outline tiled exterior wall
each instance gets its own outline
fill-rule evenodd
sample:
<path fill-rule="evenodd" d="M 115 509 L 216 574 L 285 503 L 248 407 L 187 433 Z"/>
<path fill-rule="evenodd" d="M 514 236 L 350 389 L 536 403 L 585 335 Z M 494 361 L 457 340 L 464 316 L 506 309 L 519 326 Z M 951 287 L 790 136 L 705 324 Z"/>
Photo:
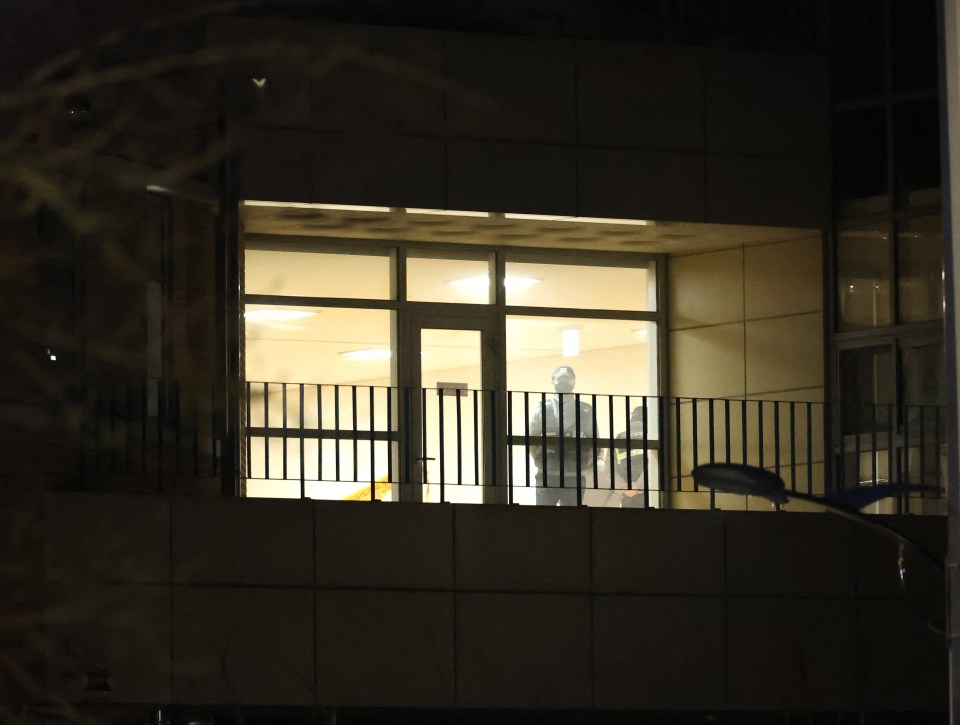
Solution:
<path fill-rule="evenodd" d="M 928 630 L 897 588 L 896 545 L 842 519 L 825 515 L 757 515 L 716 512 L 205 499 L 68 494 L 48 496 L 45 511 L 50 685 L 73 700 L 85 696 L 76 673 L 98 667 L 110 674 L 113 690 L 104 698 L 118 702 L 255 705 L 693 710 L 940 710 L 946 707 L 946 662 L 942 640 Z M 911 566 L 911 594 L 917 607 L 935 617 L 943 610 L 940 576 Z M 889 520 L 934 550 L 942 550 L 943 519 Z"/>

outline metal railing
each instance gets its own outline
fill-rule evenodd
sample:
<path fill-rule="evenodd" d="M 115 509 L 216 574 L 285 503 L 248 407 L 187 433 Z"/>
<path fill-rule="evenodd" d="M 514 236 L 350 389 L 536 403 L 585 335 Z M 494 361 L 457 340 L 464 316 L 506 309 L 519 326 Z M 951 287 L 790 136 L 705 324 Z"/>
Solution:
<path fill-rule="evenodd" d="M 241 471 L 248 495 L 354 499 L 699 508 L 743 508 L 750 503 L 698 488 L 689 473 L 699 463 L 727 461 L 765 467 L 781 476 L 790 490 L 884 511 L 925 513 L 942 512 L 945 451 L 943 409 L 935 406 L 868 406 L 841 410 L 810 402 L 576 394 L 559 397 L 553 393 L 247 382 L 243 388 Z M 169 479 L 217 478 L 223 474 L 215 387 L 160 381 L 98 380 L 88 385 L 83 395 L 83 471 L 86 476 L 126 476 L 153 481 L 157 491 L 170 490 Z"/>

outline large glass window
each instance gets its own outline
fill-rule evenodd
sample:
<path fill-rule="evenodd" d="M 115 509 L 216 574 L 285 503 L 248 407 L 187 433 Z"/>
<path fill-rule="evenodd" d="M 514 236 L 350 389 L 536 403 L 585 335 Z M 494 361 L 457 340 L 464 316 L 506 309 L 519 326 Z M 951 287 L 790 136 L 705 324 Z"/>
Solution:
<path fill-rule="evenodd" d="M 245 310 L 246 346 L 246 379 L 259 382 L 360 383 L 390 385 L 392 378 L 392 329 L 394 313 L 388 310 L 268 305 L 247 305 Z"/>
<path fill-rule="evenodd" d="M 284 251 L 256 249 L 246 249 L 244 279 L 246 294 L 322 297 L 334 298 L 345 297 L 365 299 L 385 300 L 393 298 L 391 280 L 391 260 L 388 254 L 353 254 L 326 252 Z"/>
<path fill-rule="evenodd" d="M 489 304 L 492 300 L 491 265 L 488 255 L 455 255 L 448 253 L 442 256 L 419 252 L 408 254 L 406 259 L 407 277 L 407 299 L 411 301 L 458 303 Z"/>
<path fill-rule="evenodd" d="M 837 235 L 838 317 L 839 327 L 844 330 L 859 329 L 891 325 L 891 260 L 888 228 L 885 224 L 840 230 Z"/>
<path fill-rule="evenodd" d="M 943 315 L 943 270 L 942 263 L 943 245 L 940 216 L 931 216 L 901 221 L 898 225 L 897 238 L 899 306 L 900 322 L 914 322 L 941 319 Z"/>
<path fill-rule="evenodd" d="M 528 261 L 508 258 L 506 265 L 506 301 L 508 305 L 559 308 L 624 310 L 635 311 L 651 311 L 656 309 L 656 291 L 652 266 L 637 266 L 593 264 L 589 265 L 540 261 Z"/>

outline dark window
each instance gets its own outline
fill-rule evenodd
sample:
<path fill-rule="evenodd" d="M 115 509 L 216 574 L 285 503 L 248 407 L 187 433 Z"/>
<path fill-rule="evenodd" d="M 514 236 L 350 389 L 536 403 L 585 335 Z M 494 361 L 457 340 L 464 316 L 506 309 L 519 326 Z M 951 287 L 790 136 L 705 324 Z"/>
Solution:
<path fill-rule="evenodd" d="M 881 95 L 885 90 L 885 4 L 882 0 L 831 0 L 831 46 L 832 88 L 835 100 L 848 100 Z"/>
<path fill-rule="evenodd" d="M 913 207 L 939 203 L 940 169 L 939 146 L 939 111 L 936 99 L 897 104 L 894 108 L 894 135 L 895 173 L 898 207 Z"/>
<path fill-rule="evenodd" d="M 886 122 L 884 108 L 872 108 L 836 114 L 834 122 L 833 153 L 834 157 L 834 188 L 837 200 L 843 202 L 880 196 L 887 193 Z"/>
<path fill-rule="evenodd" d="M 937 2 L 933 0 L 893 0 L 891 21 L 893 65 L 893 88 L 894 92 L 911 91 L 935 87 L 937 83 Z"/>

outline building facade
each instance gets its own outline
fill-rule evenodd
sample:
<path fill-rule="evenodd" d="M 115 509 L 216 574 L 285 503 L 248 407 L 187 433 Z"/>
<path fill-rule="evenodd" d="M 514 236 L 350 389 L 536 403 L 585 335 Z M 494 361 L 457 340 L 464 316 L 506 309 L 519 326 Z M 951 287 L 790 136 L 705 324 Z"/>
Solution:
<path fill-rule="evenodd" d="M 54 701 L 120 718 L 344 717 L 763 717 L 775 712 L 938 718 L 947 706 L 944 643 L 923 629 L 942 610 L 935 576 L 898 591 L 892 549 L 855 526 L 816 514 L 761 516 L 769 501 L 704 490 L 689 475 L 698 462 L 735 461 L 775 470 L 792 490 L 864 505 L 873 514 L 944 514 L 943 309 L 935 3 L 882 2 L 787 2 L 773 9 L 746 2 L 539 5 L 372 3 L 191 9 L 154 19 L 41 67 L 7 102 L 22 173 L 4 191 L 18 222 L 8 227 L 10 350 L 3 363 L 8 551 L 16 576 L 10 611 L 42 612 L 40 651 L 23 631 L 11 635 L 11 651 L 49 695 L 28 696 L 16 675 L 6 687 L 36 717 L 50 717 Z M 575 402 L 589 413 L 555 432 L 531 424 L 553 395 L 552 371 L 576 370 Z M 929 548 L 942 552 L 943 518 L 890 518 Z M 549 479 L 572 508 L 533 507 Z M 78 26 L 96 38 L 112 19 L 94 11 Z M 632 463 L 627 474 L 615 470 L 618 450 Z"/>

